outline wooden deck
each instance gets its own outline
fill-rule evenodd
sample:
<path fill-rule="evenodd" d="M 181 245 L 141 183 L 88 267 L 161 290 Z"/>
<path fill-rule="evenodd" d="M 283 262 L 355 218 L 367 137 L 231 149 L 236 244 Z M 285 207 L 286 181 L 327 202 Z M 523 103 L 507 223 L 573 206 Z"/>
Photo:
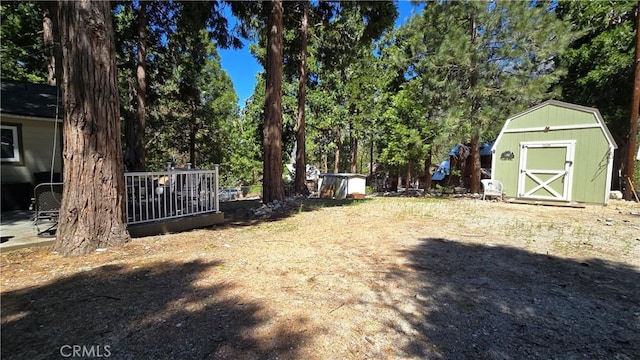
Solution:
<path fill-rule="evenodd" d="M 127 226 L 127 228 L 131 237 L 140 237 L 157 235 L 180 232 L 199 228 L 203 228 L 224 223 L 224 213 L 219 212 L 217 213 L 208 213 L 163 220 L 139 224 L 132 224 Z"/>
<path fill-rule="evenodd" d="M 519 199 L 506 199 L 505 201 L 510 203 L 523 204 L 533 205 L 550 206 L 562 207 L 583 208 L 587 207 L 583 204 L 574 202 L 564 202 L 556 201 L 558 202 L 550 201 L 531 200 Z"/>

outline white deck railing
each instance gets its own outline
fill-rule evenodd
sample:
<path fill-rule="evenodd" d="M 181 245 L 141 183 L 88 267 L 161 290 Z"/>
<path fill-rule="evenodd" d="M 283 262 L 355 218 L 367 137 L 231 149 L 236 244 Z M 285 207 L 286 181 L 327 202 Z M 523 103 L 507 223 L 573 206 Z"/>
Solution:
<path fill-rule="evenodd" d="M 215 164 L 214 170 L 176 169 L 171 169 L 161 172 L 125 172 L 125 192 L 127 201 L 126 212 L 126 224 L 135 224 L 170 219 L 205 213 L 219 213 L 219 192 L 218 173 L 219 165 Z"/>

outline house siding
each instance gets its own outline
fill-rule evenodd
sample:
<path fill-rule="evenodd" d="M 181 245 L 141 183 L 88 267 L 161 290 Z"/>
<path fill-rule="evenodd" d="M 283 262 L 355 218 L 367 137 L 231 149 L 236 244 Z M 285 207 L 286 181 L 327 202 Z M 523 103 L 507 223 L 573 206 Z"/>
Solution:
<path fill-rule="evenodd" d="M 21 139 L 23 152 L 23 160 L 21 164 L 2 164 L 1 167 L 2 174 L 1 179 L 2 184 L 35 183 L 34 173 L 47 172 L 51 170 L 51 164 L 52 156 L 55 156 L 54 172 L 61 173 L 62 169 L 61 146 L 62 146 L 61 127 L 58 123 L 58 132 L 57 139 L 55 139 L 57 151 L 53 152 L 54 140 L 54 132 L 55 122 L 52 120 L 37 120 L 7 115 L 3 114 L 1 119 L 2 123 L 20 124 L 22 127 L 21 131 L 22 137 Z"/>

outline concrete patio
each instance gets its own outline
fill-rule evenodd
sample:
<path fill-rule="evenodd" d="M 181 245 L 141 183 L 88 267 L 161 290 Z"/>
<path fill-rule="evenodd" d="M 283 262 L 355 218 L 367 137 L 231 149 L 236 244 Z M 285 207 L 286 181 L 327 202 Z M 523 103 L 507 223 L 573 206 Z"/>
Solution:
<path fill-rule="evenodd" d="M 53 244 L 55 237 L 44 237 L 36 235 L 38 232 L 32 221 L 33 211 L 5 211 L 1 213 L 0 224 L 0 252 L 5 252 L 22 248 L 36 246 L 45 246 Z M 46 226 L 41 226 L 40 230 L 45 230 Z"/>

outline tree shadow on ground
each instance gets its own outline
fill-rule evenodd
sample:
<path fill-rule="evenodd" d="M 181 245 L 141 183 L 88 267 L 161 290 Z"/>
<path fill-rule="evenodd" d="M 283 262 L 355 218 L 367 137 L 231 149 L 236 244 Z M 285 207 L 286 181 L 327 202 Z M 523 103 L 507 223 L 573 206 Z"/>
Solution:
<path fill-rule="evenodd" d="M 254 211 L 263 205 L 261 199 L 231 201 L 220 203 L 220 209 L 224 214 L 225 220 L 224 224 L 231 226 L 245 226 L 258 224 L 263 222 L 276 221 L 284 219 L 299 213 L 314 211 L 324 208 L 350 206 L 364 203 L 371 199 L 335 199 L 313 198 L 295 198 L 293 201 L 285 201 L 283 206 L 269 213 L 262 216 L 254 214 Z"/>
<path fill-rule="evenodd" d="M 2 211 L 0 217 L 0 225 L 12 225 L 22 223 L 27 220 L 28 221 L 33 221 L 35 213 L 32 211 L 22 210 L 13 210 L 9 211 Z"/>
<path fill-rule="evenodd" d="M 2 293 L 2 305 L 1 358 L 6 359 L 52 359 L 70 357 L 73 345 L 84 346 L 95 355 L 107 356 L 117 359 L 191 359 L 218 358 L 241 359 L 280 358 L 297 358 L 296 348 L 305 339 L 285 324 L 275 325 L 267 335 L 261 335 L 257 327 L 270 321 L 270 313 L 252 300 L 226 295 L 225 291 L 237 285 L 222 281 L 217 277 L 208 279 L 206 274 L 222 264 L 215 262 L 193 261 L 188 263 L 160 262 L 149 267 L 126 269 L 118 265 L 107 265 L 76 274 L 42 286 Z"/>
<path fill-rule="evenodd" d="M 416 312 L 402 312 L 396 305 L 395 310 L 415 330 L 416 335 L 402 351 L 406 355 L 424 358 L 463 359 L 640 359 L 640 272 L 628 265 L 595 259 L 578 261 L 528 252 L 517 248 L 462 243 L 445 239 L 427 238 L 416 248 L 405 251 L 411 272 L 395 271 L 388 276 L 401 277 L 415 289 Z"/>

